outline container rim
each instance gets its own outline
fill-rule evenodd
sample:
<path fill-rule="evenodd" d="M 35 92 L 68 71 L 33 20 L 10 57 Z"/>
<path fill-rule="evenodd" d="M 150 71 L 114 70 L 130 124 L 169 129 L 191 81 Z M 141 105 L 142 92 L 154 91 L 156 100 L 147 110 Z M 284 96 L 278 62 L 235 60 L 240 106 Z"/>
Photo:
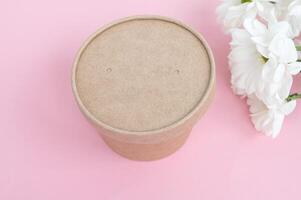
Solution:
<path fill-rule="evenodd" d="M 151 135 L 160 133 L 172 130 L 188 121 L 191 117 L 195 115 L 197 111 L 201 108 L 209 97 L 211 92 L 214 88 L 215 82 L 215 63 L 212 51 L 209 46 L 207 42 L 201 34 L 194 30 L 192 28 L 177 20 L 172 19 L 168 17 L 156 15 L 135 15 L 133 16 L 127 17 L 116 20 L 108 24 L 103 26 L 91 35 L 86 40 L 78 51 L 74 60 L 72 70 L 72 76 L 71 81 L 73 94 L 80 109 L 89 120 L 94 124 L 101 127 L 106 130 L 112 132 L 124 135 L 133 135 L 140 136 Z M 136 20 L 159 20 L 168 22 L 179 26 L 185 29 L 190 32 L 201 42 L 205 49 L 207 53 L 209 59 L 210 65 L 210 74 L 209 81 L 207 87 L 203 96 L 199 101 L 192 109 L 192 110 L 183 117 L 175 122 L 171 124 L 157 129 L 141 131 L 133 131 L 117 128 L 110 125 L 96 118 L 86 107 L 82 101 L 80 97 L 77 89 L 76 80 L 76 76 L 78 63 L 83 52 L 86 48 L 93 40 L 93 39 L 106 30 L 112 27 L 122 23 Z"/>

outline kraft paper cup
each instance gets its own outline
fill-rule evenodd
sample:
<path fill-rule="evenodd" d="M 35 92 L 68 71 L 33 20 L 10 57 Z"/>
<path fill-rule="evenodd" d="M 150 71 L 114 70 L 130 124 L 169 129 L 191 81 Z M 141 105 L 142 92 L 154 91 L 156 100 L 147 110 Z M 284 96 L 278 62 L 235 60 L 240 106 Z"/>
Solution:
<path fill-rule="evenodd" d="M 157 16 L 133 16 L 114 22 L 100 29 L 87 40 L 79 51 L 74 63 L 72 77 L 72 83 L 74 95 L 81 110 L 86 117 L 98 130 L 106 144 L 114 151 L 127 158 L 135 160 L 156 160 L 172 154 L 184 144 L 193 126 L 206 111 L 214 96 L 215 74 L 214 60 L 210 49 L 203 37 L 186 25 L 173 19 Z"/>

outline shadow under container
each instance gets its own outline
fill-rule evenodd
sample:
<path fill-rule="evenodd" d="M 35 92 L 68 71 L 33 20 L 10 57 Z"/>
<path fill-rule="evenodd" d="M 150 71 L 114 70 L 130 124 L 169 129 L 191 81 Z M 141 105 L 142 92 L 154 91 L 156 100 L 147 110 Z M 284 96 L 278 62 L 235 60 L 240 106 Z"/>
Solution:
<path fill-rule="evenodd" d="M 84 43 L 77 56 L 73 67 L 72 78 L 73 91 L 80 109 L 87 118 L 98 130 L 104 141 L 112 150 L 125 157 L 135 160 L 156 160 L 170 155 L 184 144 L 193 126 L 206 111 L 214 96 L 215 76 L 215 68 L 213 56 L 207 43 L 201 35 L 179 21 L 159 16 L 135 16 L 116 21 L 102 28 L 95 33 Z"/>

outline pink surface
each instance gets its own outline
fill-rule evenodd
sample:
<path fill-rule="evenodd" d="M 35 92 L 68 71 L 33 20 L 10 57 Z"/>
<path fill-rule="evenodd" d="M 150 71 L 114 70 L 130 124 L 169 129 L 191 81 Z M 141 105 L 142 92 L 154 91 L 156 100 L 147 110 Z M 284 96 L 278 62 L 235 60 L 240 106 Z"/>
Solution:
<path fill-rule="evenodd" d="M 274 140 L 257 134 L 249 120 L 246 103 L 232 94 L 229 83 L 229 74 L 226 57 L 229 51 L 229 38 L 222 33 L 221 28 L 216 22 L 215 9 L 219 1 L 191 0 L 154 0 L 150 1 L 132 0 L 118 0 L 70 1 L 54 0 L 46 2 L 37 0 L 17 1 L 1 1 L 0 14 L 0 76 L 1 104 L 0 127 L 0 200 L 41 200 L 66 199 L 79 200 L 86 199 L 93 200 L 132 199 L 160 199 L 261 200 L 301 199 L 301 135 L 300 131 L 301 105 L 285 122 L 284 129 L 278 139 Z M 217 66 L 217 88 L 215 101 L 206 115 L 195 127 L 187 143 L 175 154 L 165 159 L 152 162 L 138 162 L 127 160 L 112 152 L 103 142 L 80 112 L 72 95 L 70 80 L 72 63 L 78 49 L 84 40 L 99 27 L 115 19 L 136 14 L 157 14 L 176 18 L 190 25 L 203 34 L 213 49 Z M 301 84 L 300 78 L 297 82 Z"/>

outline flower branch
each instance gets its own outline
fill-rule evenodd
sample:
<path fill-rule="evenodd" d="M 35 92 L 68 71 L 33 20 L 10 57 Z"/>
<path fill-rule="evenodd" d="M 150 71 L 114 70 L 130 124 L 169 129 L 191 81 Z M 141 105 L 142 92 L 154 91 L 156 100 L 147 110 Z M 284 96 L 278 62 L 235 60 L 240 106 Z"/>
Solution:
<path fill-rule="evenodd" d="M 297 93 L 294 93 L 290 95 L 286 98 L 287 103 L 288 102 L 289 102 L 293 100 L 296 100 L 301 98 L 301 94 Z"/>

